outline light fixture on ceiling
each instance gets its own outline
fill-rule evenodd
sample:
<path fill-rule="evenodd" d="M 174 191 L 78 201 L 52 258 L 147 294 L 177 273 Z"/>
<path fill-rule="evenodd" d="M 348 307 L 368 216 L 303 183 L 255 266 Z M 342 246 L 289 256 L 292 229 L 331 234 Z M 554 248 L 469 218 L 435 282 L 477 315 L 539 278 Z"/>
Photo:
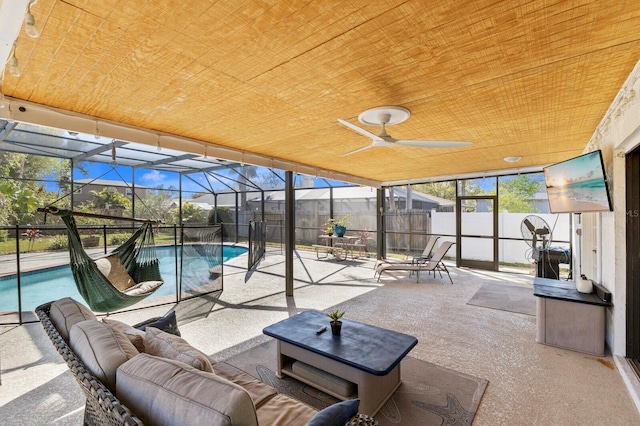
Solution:
<path fill-rule="evenodd" d="M 503 159 L 505 162 L 514 163 L 520 161 L 522 157 L 520 156 L 508 156 L 510 157 L 506 157 Z"/>
<path fill-rule="evenodd" d="M 35 24 L 35 19 L 33 15 L 30 10 L 33 5 L 38 1 L 36 0 L 31 0 L 29 4 L 26 12 L 24 17 L 25 27 L 25 31 L 28 36 L 32 38 L 39 38 L 40 33 Z"/>
<path fill-rule="evenodd" d="M 10 74 L 17 78 L 21 77 L 21 72 L 16 54 L 16 41 L 14 41 L 9 58 L 0 72 L 0 109 L 5 108 L 5 99 L 3 91 L 3 87 L 4 71 L 7 69 L 6 64 L 9 64 L 9 70 Z M 27 7 L 23 20 L 25 24 L 25 31 L 28 36 L 34 38 L 38 37 L 40 33 L 35 24 L 35 19 L 31 11 L 31 7 L 37 3 L 37 0 L 30 0 Z M 15 31 L 19 31 L 19 27 L 17 27 Z M 3 46 L 7 47 L 8 43 Z"/>
<path fill-rule="evenodd" d="M 9 70 L 10 74 L 17 78 L 21 77 L 21 72 L 19 67 L 19 63 L 15 53 L 16 51 L 17 44 L 14 42 L 11 56 L 9 60 Z"/>

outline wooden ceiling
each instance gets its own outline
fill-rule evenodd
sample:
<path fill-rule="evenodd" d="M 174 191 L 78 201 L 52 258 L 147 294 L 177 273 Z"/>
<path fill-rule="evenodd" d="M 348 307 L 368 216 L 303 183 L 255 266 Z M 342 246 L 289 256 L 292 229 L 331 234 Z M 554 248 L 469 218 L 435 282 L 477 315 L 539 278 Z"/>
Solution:
<path fill-rule="evenodd" d="M 21 32 L 16 51 L 23 74 L 18 79 L 5 72 L 4 91 L 6 96 L 137 127 L 177 135 L 270 158 L 310 166 L 323 176 L 333 172 L 378 184 L 545 165 L 580 155 L 640 56 L 640 9 L 633 1 L 504 1 L 486 0 L 455 2 L 448 0 L 349 1 L 205 0 L 192 1 L 148 0 L 40 0 L 31 8 L 42 36 L 33 40 Z M 474 143 L 462 148 L 375 147 L 350 156 L 340 155 L 370 143 L 369 139 L 337 123 L 339 117 L 378 134 L 379 129 L 359 123 L 357 117 L 363 110 L 384 105 L 400 105 L 412 111 L 408 121 L 386 129 L 394 138 L 461 140 Z M 507 156 L 523 157 L 515 166 L 502 161 Z"/>

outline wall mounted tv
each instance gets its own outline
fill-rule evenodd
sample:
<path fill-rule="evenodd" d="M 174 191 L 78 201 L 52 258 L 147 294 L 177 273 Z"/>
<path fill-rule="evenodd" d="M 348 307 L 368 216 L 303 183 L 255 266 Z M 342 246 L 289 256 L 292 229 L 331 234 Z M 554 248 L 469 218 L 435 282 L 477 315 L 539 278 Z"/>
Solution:
<path fill-rule="evenodd" d="M 547 167 L 543 169 L 551 213 L 575 213 L 605 211 L 611 211 L 611 201 L 603 163 L 601 150 L 597 150 Z"/>

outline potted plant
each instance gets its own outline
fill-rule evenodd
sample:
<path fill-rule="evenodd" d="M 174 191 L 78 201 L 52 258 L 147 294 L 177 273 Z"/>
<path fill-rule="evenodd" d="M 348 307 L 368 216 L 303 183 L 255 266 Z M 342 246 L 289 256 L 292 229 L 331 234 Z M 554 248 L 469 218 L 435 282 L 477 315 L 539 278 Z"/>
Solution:
<path fill-rule="evenodd" d="M 329 219 L 329 221 L 325 224 L 326 228 L 326 233 L 328 236 L 332 236 L 334 232 L 334 226 L 333 219 Z"/>
<path fill-rule="evenodd" d="M 341 331 L 342 321 L 339 320 L 345 315 L 345 311 L 340 311 L 336 309 L 326 314 L 331 319 L 330 323 L 333 336 L 334 335 L 339 336 Z"/>
<path fill-rule="evenodd" d="M 99 244 L 99 237 L 100 236 L 94 235 L 92 230 L 88 230 L 90 231 L 83 231 L 81 232 L 83 235 L 87 235 L 82 238 L 82 243 L 83 247 L 87 248 L 92 247 L 97 247 Z"/>
<path fill-rule="evenodd" d="M 341 218 L 335 219 L 329 219 L 328 225 L 332 227 L 332 231 L 339 237 L 343 237 L 346 232 L 348 224 L 349 224 L 348 220 L 351 215 L 349 214 Z"/>

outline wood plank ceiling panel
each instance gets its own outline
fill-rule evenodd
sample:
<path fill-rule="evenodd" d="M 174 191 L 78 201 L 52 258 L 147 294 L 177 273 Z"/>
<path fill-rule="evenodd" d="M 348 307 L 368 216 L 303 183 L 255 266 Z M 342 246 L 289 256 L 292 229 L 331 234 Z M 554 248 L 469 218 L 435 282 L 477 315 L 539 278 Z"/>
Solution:
<path fill-rule="evenodd" d="M 36 41 L 20 34 L 17 53 L 24 73 L 19 79 L 5 75 L 4 92 L 8 96 L 134 126 L 174 134 L 265 156 L 382 182 L 486 172 L 507 168 L 503 156 L 522 155 L 519 167 L 542 166 L 580 154 L 640 55 L 640 10 L 627 2 L 538 0 L 499 2 L 488 0 L 465 2 L 405 0 L 372 2 L 361 0 L 342 1 L 206 0 L 195 2 L 116 0 L 96 2 L 81 0 L 39 0 L 32 10 L 43 35 Z M 363 110 L 380 105 L 401 105 L 412 111 L 409 121 L 387 129 L 395 138 L 470 140 L 474 145 L 458 149 L 374 148 L 345 158 L 340 155 L 369 143 L 368 139 L 337 123 L 338 117 L 359 125 L 357 117 Z M 380 129 L 361 125 L 376 134 Z"/>

